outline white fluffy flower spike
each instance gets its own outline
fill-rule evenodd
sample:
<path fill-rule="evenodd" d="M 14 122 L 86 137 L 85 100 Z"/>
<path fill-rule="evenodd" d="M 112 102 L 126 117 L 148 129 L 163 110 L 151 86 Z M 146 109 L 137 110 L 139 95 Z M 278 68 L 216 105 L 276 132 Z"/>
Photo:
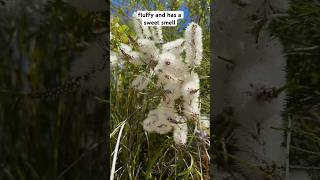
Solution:
<path fill-rule="evenodd" d="M 186 62 L 191 66 L 199 66 L 201 63 L 203 50 L 202 35 L 202 30 L 200 26 L 193 22 L 189 24 L 189 25 L 186 29 L 185 34 L 185 38 L 186 44 L 185 42 L 186 50 Z"/>
<path fill-rule="evenodd" d="M 141 38 L 149 38 L 151 37 L 151 33 L 149 27 L 147 26 L 143 26 L 141 22 L 137 17 L 136 13 L 134 13 L 133 16 L 133 21 L 134 27 L 138 37 Z"/>
<path fill-rule="evenodd" d="M 177 39 L 163 44 L 162 27 L 150 27 L 142 26 L 140 21 L 134 13 L 133 23 L 137 36 L 134 48 L 125 44 L 121 44 L 119 52 L 123 58 L 136 65 L 147 65 L 149 73 L 143 73 L 137 76 L 132 82 L 132 86 L 135 90 L 140 91 L 144 90 L 154 75 L 158 78 L 156 83 L 163 93 L 158 107 L 150 111 L 145 119 L 142 123 L 144 130 L 151 133 L 155 133 L 164 134 L 173 132 L 173 139 L 176 144 L 184 145 L 187 141 L 188 131 L 187 120 L 194 120 L 199 121 L 200 113 L 199 97 L 200 91 L 200 82 L 198 74 L 194 70 L 193 66 L 199 66 L 202 59 L 202 31 L 200 26 L 195 23 L 191 23 L 186 29 L 184 38 Z M 180 105 L 183 106 L 183 116 L 178 115 L 176 107 L 177 100 L 182 96 L 182 101 Z M 185 56 L 183 55 L 185 51 Z"/>

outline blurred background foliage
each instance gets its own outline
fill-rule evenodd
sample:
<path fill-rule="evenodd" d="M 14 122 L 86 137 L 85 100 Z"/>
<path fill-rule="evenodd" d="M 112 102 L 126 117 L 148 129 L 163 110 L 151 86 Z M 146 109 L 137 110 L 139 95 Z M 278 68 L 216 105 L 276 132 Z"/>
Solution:
<path fill-rule="evenodd" d="M 59 86 L 69 79 L 70 65 L 88 45 L 89 42 L 95 41 L 98 36 L 107 32 L 108 12 L 90 12 L 83 10 L 78 10 L 61 0 L 45 1 L 30 0 L 22 1 L 1 1 L 0 10 L 0 155 L 0 179 L 24 180 L 71 179 L 106 179 L 106 173 L 106 104 L 91 96 L 87 96 L 74 93 L 61 96 L 57 98 L 49 97 L 45 99 L 32 99 L 24 94 L 33 92 L 42 91 Z"/>
<path fill-rule="evenodd" d="M 319 59 L 320 53 L 320 2 L 317 0 L 312 1 L 308 0 L 292 0 L 290 9 L 287 16 L 279 17 L 272 23 L 270 27 L 274 35 L 279 36 L 284 45 L 287 58 L 287 91 L 288 95 L 287 108 L 284 116 L 292 121 L 292 140 L 290 153 L 291 167 L 297 169 L 305 169 L 310 170 L 310 172 L 315 179 L 320 179 L 320 90 L 320 63 Z"/>
<path fill-rule="evenodd" d="M 320 63 L 319 59 L 320 53 L 320 2 L 317 0 L 290 0 L 291 7 L 288 12 L 275 14 L 274 19 L 269 19 L 264 21 L 260 19 L 257 22 L 258 29 L 254 32 L 259 33 L 260 28 L 269 28 L 273 36 L 279 38 L 283 44 L 284 48 L 284 54 L 287 59 L 287 68 L 283 70 L 287 72 L 287 83 L 283 88 L 287 94 L 287 101 L 283 118 L 287 121 L 292 123 L 291 128 L 278 129 L 284 132 L 284 137 L 286 132 L 291 131 L 290 160 L 290 168 L 297 170 L 307 170 L 312 175 L 313 179 L 320 179 L 320 83 Z M 218 123 L 214 126 L 210 126 L 215 130 L 213 135 L 214 139 L 214 147 L 217 152 L 215 161 L 224 167 L 231 168 L 232 159 L 237 159 L 237 157 L 228 156 L 234 149 L 232 138 L 233 134 L 233 129 L 237 127 L 232 118 L 232 109 L 225 112 L 224 121 Z M 225 152 L 221 155 L 217 153 Z"/>
<path fill-rule="evenodd" d="M 123 123 L 126 123 L 121 140 L 116 169 L 116 179 L 209 179 L 209 163 L 208 148 L 209 140 L 200 138 L 192 133 L 194 126 L 190 122 L 189 127 L 188 143 L 184 146 L 176 145 L 173 140 L 172 134 L 162 135 L 144 132 L 141 123 L 146 117 L 149 111 L 157 107 L 163 94 L 156 86 L 155 81 L 149 84 L 148 88 L 142 91 L 136 91 L 130 87 L 132 80 L 139 74 L 143 72 L 147 72 L 147 67 L 140 67 L 133 65 L 122 59 L 112 73 L 110 87 L 111 119 L 110 123 L 111 153 L 113 157 L 114 149 L 120 127 Z M 205 115 L 209 115 L 210 107 L 210 52 L 209 5 L 209 1 L 177 1 L 175 0 L 171 1 L 135 0 L 137 1 L 116 0 L 111 3 L 111 30 L 113 37 L 111 41 L 111 49 L 118 52 L 119 43 L 129 44 L 130 38 L 136 39 L 131 18 L 134 11 L 141 10 L 179 10 L 184 11 L 185 20 L 178 21 L 178 27 L 163 27 L 164 42 L 168 42 L 183 37 L 184 30 L 189 23 L 193 21 L 199 24 L 202 28 L 203 32 L 204 58 L 200 67 L 196 69 L 199 74 L 201 80 L 200 97 L 202 102 L 201 106 L 202 108 L 201 113 Z"/>

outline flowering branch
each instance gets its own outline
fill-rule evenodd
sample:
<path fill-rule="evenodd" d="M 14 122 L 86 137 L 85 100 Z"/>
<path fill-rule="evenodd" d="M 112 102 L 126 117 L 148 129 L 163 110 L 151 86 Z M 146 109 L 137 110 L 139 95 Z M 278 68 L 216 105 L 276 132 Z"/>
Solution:
<path fill-rule="evenodd" d="M 203 49 L 202 38 L 202 30 L 200 26 L 195 23 L 190 23 L 186 29 L 183 38 L 177 39 L 163 44 L 162 27 L 152 27 L 142 26 L 140 20 L 139 21 L 134 13 L 133 18 L 134 28 L 137 35 L 137 40 L 130 39 L 134 46 L 132 47 L 126 44 L 121 44 L 119 50 L 119 59 L 126 59 L 131 63 L 138 66 L 145 65 L 149 68 L 148 72 L 142 73 L 135 78 L 131 84 L 134 89 L 140 91 L 146 88 L 151 81 L 152 77 L 156 77 L 157 81 L 156 83 L 159 88 L 163 89 L 164 95 L 157 108 L 150 111 L 142 124 L 145 131 L 166 134 L 173 131 L 173 137 L 176 144 L 185 144 L 187 140 L 188 129 L 187 120 L 193 120 L 193 122 L 200 123 L 199 128 L 209 128 L 209 121 L 205 117 L 203 121 L 199 121 L 200 117 L 200 82 L 198 74 L 194 70 L 194 68 L 200 66 L 202 58 Z M 179 104 L 183 106 L 183 114 L 179 114 L 175 108 L 177 104 L 176 100 L 182 97 L 182 102 Z M 111 63 L 117 59 L 117 56 L 112 56 Z"/>

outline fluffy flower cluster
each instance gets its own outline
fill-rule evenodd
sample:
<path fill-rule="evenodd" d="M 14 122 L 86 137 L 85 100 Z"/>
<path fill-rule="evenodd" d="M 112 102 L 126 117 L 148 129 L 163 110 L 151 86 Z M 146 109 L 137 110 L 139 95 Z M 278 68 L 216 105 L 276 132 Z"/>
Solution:
<path fill-rule="evenodd" d="M 187 140 L 188 129 L 187 124 L 187 120 L 200 123 L 200 112 L 199 87 L 200 82 L 198 74 L 192 70 L 201 64 L 203 48 L 202 45 L 202 30 L 200 26 L 195 23 L 190 23 L 185 31 L 184 38 L 182 38 L 163 44 L 162 30 L 161 27 L 150 27 L 142 26 L 140 21 L 136 18 L 134 13 L 133 18 L 134 26 L 138 39 L 131 43 L 134 48 L 125 44 L 121 44 L 119 49 L 120 57 L 126 59 L 133 64 L 138 65 L 146 65 L 150 68 L 150 72 L 141 74 L 136 77 L 132 83 L 132 87 L 138 90 L 142 90 L 148 86 L 151 76 L 157 76 L 157 86 L 163 89 L 163 98 L 157 108 L 150 111 L 147 117 L 142 123 L 144 130 L 161 134 L 165 134 L 173 131 L 173 135 L 174 141 L 178 144 L 185 144 Z M 176 100 L 182 97 L 183 115 L 179 115 L 175 110 Z M 197 127 L 209 128 L 209 120 L 203 123 Z M 112 56 L 113 60 L 116 58 Z"/>

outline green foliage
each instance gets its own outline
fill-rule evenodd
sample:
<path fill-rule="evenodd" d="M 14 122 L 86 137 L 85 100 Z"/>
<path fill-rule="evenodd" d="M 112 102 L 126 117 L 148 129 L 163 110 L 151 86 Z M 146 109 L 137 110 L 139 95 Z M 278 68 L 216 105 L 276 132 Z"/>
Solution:
<path fill-rule="evenodd" d="M 110 27 L 111 27 L 110 33 L 111 32 L 113 36 L 118 37 L 116 38 L 112 38 L 110 43 L 111 47 L 111 49 L 115 50 L 116 49 L 119 47 L 120 43 L 123 43 L 128 44 L 129 42 L 129 37 L 131 37 L 134 35 L 133 33 L 129 31 L 129 27 L 128 26 L 123 24 L 121 26 L 120 24 L 121 22 L 119 17 L 115 17 L 111 19 Z"/>

